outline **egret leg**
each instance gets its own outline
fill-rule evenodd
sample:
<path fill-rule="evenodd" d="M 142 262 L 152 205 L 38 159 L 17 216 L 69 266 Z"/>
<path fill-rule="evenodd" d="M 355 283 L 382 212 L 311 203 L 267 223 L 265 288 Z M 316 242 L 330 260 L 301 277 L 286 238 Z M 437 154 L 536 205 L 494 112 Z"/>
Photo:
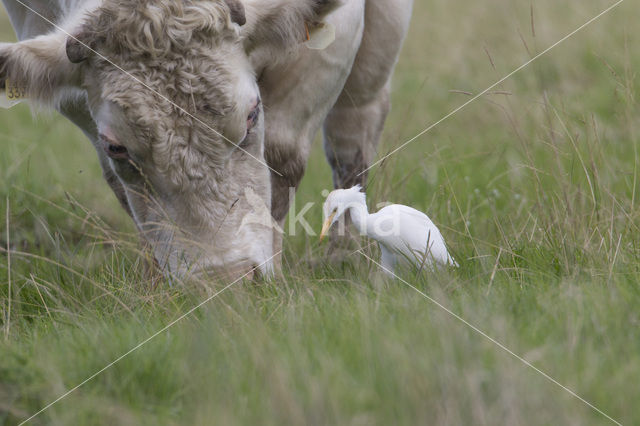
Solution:
<path fill-rule="evenodd" d="M 381 260 L 382 270 L 389 276 L 394 277 L 393 271 L 394 271 L 396 260 L 396 254 L 381 244 L 379 244 L 381 252 Z"/>

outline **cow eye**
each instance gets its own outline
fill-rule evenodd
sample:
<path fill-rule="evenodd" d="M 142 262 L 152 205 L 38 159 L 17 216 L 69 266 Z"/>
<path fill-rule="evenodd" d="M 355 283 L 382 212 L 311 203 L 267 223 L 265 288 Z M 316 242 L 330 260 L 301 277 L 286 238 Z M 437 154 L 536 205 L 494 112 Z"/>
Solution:
<path fill-rule="evenodd" d="M 108 150 L 108 154 L 113 157 L 121 157 L 128 154 L 127 150 L 124 146 L 112 144 L 109 144 L 107 150 Z"/>
<path fill-rule="evenodd" d="M 253 109 L 252 109 L 247 118 L 247 124 L 248 130 L 252 128 L 257 124 L 260 112 L 260 101 L 258 101 Z"/>
<path fill-rule="evenodd" d="M 111 158 L 117 160 L 129 160 L 129 154 L 127 148 L 120 144 L 113 141 L 103 135 L 100 135 L 100 141 L 102 145 L 104 152 Z"/>

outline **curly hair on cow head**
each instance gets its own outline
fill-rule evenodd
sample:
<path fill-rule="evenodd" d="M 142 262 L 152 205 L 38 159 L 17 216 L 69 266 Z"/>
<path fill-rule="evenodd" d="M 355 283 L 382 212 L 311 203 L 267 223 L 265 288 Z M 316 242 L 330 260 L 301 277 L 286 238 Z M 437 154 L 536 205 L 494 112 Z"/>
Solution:
<path fill-rule="evenodd" d="M 99 93 L 98 99 L 112 103 L 126 113 L 120 119 L 136 132 L 130 142 L 130 151 L 136 151 L 153 164 L 155 171 L 165 176 L 177 190 L 206 190 L 202 187 L 215 185 L 217 176 L 225 171 L 222 165 L 228 158 L 233 147 L 228 141 L 239 142 L 239 130 L 246 130 L 246 117 L 242 107 L 250 101 L 237 94 L 239 69 L 248 67 L 243 62 L 238 24 L 234 22 L 226 0 L 105 0 L 101 7 L 88 13 L 76 37 L 99 54 L 77 54 L 67 43 L 67 54 L 87 63 L 83 84 L 90 93 Z"/>
<path fill-rule="evenodd" d="M 89 45 L 103 45 L 117 53 L 127 52 L 133 56 L 142 56 L 155 58 L 162 57 L 173 51 L 181 51 L 186 47 L 195 43 L 204 44 L 210 47 L 214 46 L 226 37 L 238 37 L 238 26 L 233 22 L 232 11 L 224 0 L 105 0 L 100 7 L 87 16 L 82 34 L 90 39 L 82 41 Z"/>

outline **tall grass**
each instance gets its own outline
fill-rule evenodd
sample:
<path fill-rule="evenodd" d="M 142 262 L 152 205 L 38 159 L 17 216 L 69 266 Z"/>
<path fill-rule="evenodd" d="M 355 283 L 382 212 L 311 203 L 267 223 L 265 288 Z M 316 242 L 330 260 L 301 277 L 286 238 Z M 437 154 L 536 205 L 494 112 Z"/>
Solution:
<path fill-rule="evenodd" d="M 640 5 L 625 3 L 375 168 L 368 189 L 370 205 L 387 200 L 411 205 L 428 213 L 441 228 L 461 268 L 419 275 L 408 271 L 402 277 L 623 424 L 638 424 L 640 360 L 640 246 L 638 208 L 638 134 L 637 81 Z M 456 424 L 603 424 L 606 418 L 497 347 L 403 283 L 386 279 L 377 266 L 356 252 L 329 263 L 325 245 L 299 231 L 285 240 L 285 277 L 272 283 L 238 283 L 38 416 L 35 424 L 238 424 L 255 423 L 378 424 L 401 423 Z M 150 275 L 134 229 L 101 179 L 94 153 L 79 131 L 59 117 L 33 117 L 24 105 L 0 114 L 0 209 L 3 213 L 0 261 L 1 342 L 0 347 L 0 422 L 13 425 L 43 407 L 229 283 L 222 282 L 172 283 Z M 416 3 L 412 29 L 395 75 L 392 110 L 379 153 L 389 152 L 607 7 L 608 1 L 490 1 L 436 0 Z M 330 186 L 330 171 L 317 143 L 296 201 L 298 209 L 308 201 L 322 202 L 321 191 Z M 320 227 L 319 207 L 308 214 L 311 224 Z M 378 250 L 363 241 L 366 253 L 375 258 Z M 2 40 L 10 39 L 2 16 Z"/>

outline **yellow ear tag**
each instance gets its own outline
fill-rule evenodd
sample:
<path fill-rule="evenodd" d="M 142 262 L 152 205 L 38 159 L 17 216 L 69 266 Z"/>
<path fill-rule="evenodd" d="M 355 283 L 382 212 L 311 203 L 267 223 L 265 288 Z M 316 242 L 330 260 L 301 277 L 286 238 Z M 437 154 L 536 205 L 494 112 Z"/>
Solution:
<path fill-rule="evenodd" d="M 308 29 L 308 40 L 304 43 L 309 49 L 316 50 L 323 50 L 330 46 L 335 41 L 336 35 L 336 29 L 334 25 L 328 23 L 322 22 Z"/>
<path fill-rule="evenodd" d="M 8 78 L 5 82 L 5 90 L 0 90 L 0 108 L 8 109 L 27 99 L 26 96 L 26 89 L 24 86 L 13 84 Z"/>

